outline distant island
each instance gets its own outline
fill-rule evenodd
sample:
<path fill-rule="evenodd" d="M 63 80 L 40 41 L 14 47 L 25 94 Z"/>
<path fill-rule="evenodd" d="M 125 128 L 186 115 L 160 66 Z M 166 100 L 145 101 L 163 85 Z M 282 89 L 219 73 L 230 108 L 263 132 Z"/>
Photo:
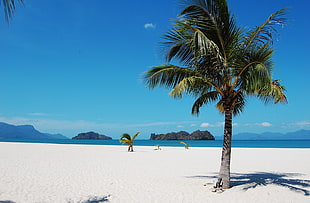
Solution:
<path fill-rule="evenodd" d="M 103 140 L 111 140 L 112 138 L 108 136 L 99 134 L 94 132 L 89 132 L 85 133 L 80 133 L 76 136 L 71 139 L 88 139 Z"/>
<path fill-rule="evenodd" d="M 215 140 L 214 136 L 208 131 L 202 131 L 198 130 L 190 134 L 188 132 L 184 131 L 167 133 L 168 134 L 154 134 L 156 133 L 151 134 L 150 139 L 151 140 Z"/>
<path fill-rule="evenodd" d="M 42 133 L 37 130 L 31 125 L 17 125 L 17 126 L 1 122 L 0 123 L 0 139 L 41 139 L 39 140 L 46 139 L 70 139 L 60 134 L 54 134 Z"/>

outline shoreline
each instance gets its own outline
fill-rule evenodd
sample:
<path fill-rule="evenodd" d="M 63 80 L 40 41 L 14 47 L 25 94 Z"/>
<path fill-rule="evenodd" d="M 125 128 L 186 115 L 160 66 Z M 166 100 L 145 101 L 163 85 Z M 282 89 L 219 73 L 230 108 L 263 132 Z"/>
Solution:
<path fill-rule="evenodd" d="M 211 192 L 216 179 L 220 164 L 221 147 L 191 147 L 188 151 L 181 147 L 162 147 L 162 150 L 154 150 L 154 146 L 134 146 L 135 152 L 127 152 L 127 146 L 109 145 L 84 145 L 37 143 L 22 143 L 0 142 L 0 152 L 1 160 L 0 171 L 2 175 L 0 183 L 0 201 L 25 202 L 86 202 L 96 198 L 103 201 L 104 197 L 111 202 L 209 202 L 308 202 L 310 197 L 310 164 L 308 160 L 310 156 L 310 149 L 278 148 L 232 148 L 231 174 L 232 188 L 220 194 Z"/>
<path fill-rule="evenodd" d="M 57 143 L 49 142 L 51 143 L 45 142 L 30 142 L 32 141 L 26 142 L 21 142 L 15 141 L 17 142 L 11 141 L 5 142 L 0 140 L 0 145 L 3 144 L 11 143 L 16 144 L 33 144 L 52 145 L 57 145 L 64 146 L 62 145 L 75 146 L 86 146 L 90 147 L 95 146 L 100 147 L 118 147 L 126 149 L 128 148 L 128 145 L 116 144 L 94 144 L 74 143 Z M 277 147 L 236 147 L 232 146 L 232 149 L 283 149 L 288 150 L 292 149 L 293 150 L 297 150 L 301 149 L 302 150 L 309 150 L 310 152 L 310 145 L 309 148 L 297 148 L 283 147 L 285 148 Z M 198 149 L 218 149 L 222 150 L 222 146 L 190 146 L 189 149 L 195 148 Z M 155 149 L 155 145 L 134 145 L 134 149 L 142 147 L 143 148 L 151 148 L 156 151 Z M 185 149 L 185 147 L 181 145 L 177 146 L 167 146 L 163 145 L 162 147 L 160 144 L 160 148 L 178 148 Z M 133 152 L 137 152 L 136 150 Z"/>
<path fill-rule="evenodd" d="M 310 149 L 310 140 L 232 140 L 232 148 L 280 148 L 278 149 L 287 148 L 293 148 L 297 149 L 299 148 Z M 59 144 L 93 145 L 105 145 L 122 146 L 119 140 L 113 139 L 115 140 L 70 140 L 72 139 L 64 140 L 40 140 L 18 139 L 0 139 L 0 142 L 7 143 L 40 143 Z M 168 146 L 180 147 L 185 146 L 179 142 L 184 140 L 141 140 L 137 139 L 139 140 L 135 140 L 135 146 L 150 146 L 159 145 L 163 147 L 170 147 Z M 196 147 L 209 147 L 216 148 L 220 147 L 221 148 L 223 144 L 223 140 L 185 140 L 185 142 L 189 144 L 191 148 Z"/>

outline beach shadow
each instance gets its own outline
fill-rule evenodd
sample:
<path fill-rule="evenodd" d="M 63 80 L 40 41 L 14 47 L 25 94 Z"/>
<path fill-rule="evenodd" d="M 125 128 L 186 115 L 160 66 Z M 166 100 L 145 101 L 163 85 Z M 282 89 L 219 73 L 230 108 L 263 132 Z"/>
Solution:
<path fill-rule="evenodd" d="M 16 203 L 16 202 L 8 200 L 4 200 L 6 201 L 0 201 L 0 203 Z"/>
<path fill-rule="evenodd" d="M 294 177 L 303 175 L 304 174 L 292 173 L 281 173 L 259 172 L 255 172 L 253 173 L 231 173 L 231 187 L 240 187 L 244 190 L 252 189 L 258 187 L 256 186 L 260 186 L 275 185 L 284 187 L 296 192 L 300 193 L 306 196 L 310 196 L 310 180 L 295 178 Z M 217 178 L 217 176 L 190 176 L 193 178 L 199 178 L 197 177 L 204 178 Z"/>
<path fill-rule="evenodd" d="M 100 203 L 109 201 L 109 199 L 107 199 L 111 196 L 109 195 L 101 197 L 94 196 L 89 198 L 90 199 L 78 201 L 77 203 Z M 69 200 L 68 203 L 73 203 L 73 201 Z"/>
<path fill-rule="evenodd" d="M 244 191 L 259 186 L 266 186 L 271 184 L 280 186 L 288 188 L 293 191 L 302 193 L 306 196 L 310 196 L 310 191 L 304 188 L 309 188 L 310 190 L 310 180 L 306 180 L 298 178 L 294 178 L 294 177 L 303 175 L 302 174 L 294 173 L 277 173 L 261 172 L 257 172 L 255 173 L 244 174 L 240 173 L 233 173 L 231 177 L 231 185 L 234 186 L 242 186 Z"/>

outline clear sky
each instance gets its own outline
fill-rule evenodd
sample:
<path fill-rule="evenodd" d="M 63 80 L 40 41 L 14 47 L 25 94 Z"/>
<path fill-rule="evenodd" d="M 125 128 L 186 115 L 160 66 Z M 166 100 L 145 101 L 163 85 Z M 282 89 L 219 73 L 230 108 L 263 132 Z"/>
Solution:
<path fill-rule="evenodd" d="M 143 72 L 154 66 L 163 65 L 165 61 L 159 42 L 163 42 L 162 36 L 171 26 L 171 19 L 175 19 L 182 6 L 179 0 L 120 0 L 116 1 L 98 0 L 52 0 L 48 1 L 36 0 L 25 0 L 25 6 L 19 5 L 14 16 L 9 25 L 4 20 L 2 6 L 0 12 L 0 62 L 1 66 L 0 85 L 0 121 L 16 125 L 30 124 L 42 132 L 60 133 L 71 138 L 81 132 L 95 131 L 118 139 L 122 133 L 130 133 L 141 132 L 140 138 L 148 139 L 151 133 L 164 133 L 183 130 L 190 132 L 197 130 L 208 130 L 215 136 L 222 136 L 224 118 L 212 105 L 202 108 L 199 118 L 190 114 L 193 100 L 190 96 L 178 101 L 169 97 L 167 89 L 159 88 L 152 90 L 147 89 L 142 79 Z M 289 103 L 285 105 L 280 104 L 265 106 L 259 99 L 249 98 L 244 112 L 234 119 L 233 133 L 248 132 L 256 133 L 269 132 L 290 132 L 302 129 L 310 129 L 310 92 L 309 88 L 310 72 L 309 62 L 310 54 L 310 22 L 310 0 L 228 0 L 230 8 L 240 25 L 247 27 L 259 25 L 272 13 L 282 8 L 290 7 L 290 13 L 287 17 L 292 20 L 280 31 L 275 41 L 274 68 L 274 79 L 282 79 L 282 84 L 286 86 Z"/>

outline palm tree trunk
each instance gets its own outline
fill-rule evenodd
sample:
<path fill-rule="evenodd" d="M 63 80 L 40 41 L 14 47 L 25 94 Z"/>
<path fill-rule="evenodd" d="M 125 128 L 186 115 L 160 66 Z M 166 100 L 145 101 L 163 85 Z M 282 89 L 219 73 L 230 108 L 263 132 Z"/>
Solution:
<path fill-rule="evenodd" d="M 225 119 L 224 134 L 224 138 L 222 152 L 221 165 L 218 180 L 215 187 L 217 188 L 221 187 L 225 189 L 231 188 L 230 187 L 230 170 L 231 150 L 232 130 L 232 111 L 230 110 L 226 110 L 225 113 Z"/>

